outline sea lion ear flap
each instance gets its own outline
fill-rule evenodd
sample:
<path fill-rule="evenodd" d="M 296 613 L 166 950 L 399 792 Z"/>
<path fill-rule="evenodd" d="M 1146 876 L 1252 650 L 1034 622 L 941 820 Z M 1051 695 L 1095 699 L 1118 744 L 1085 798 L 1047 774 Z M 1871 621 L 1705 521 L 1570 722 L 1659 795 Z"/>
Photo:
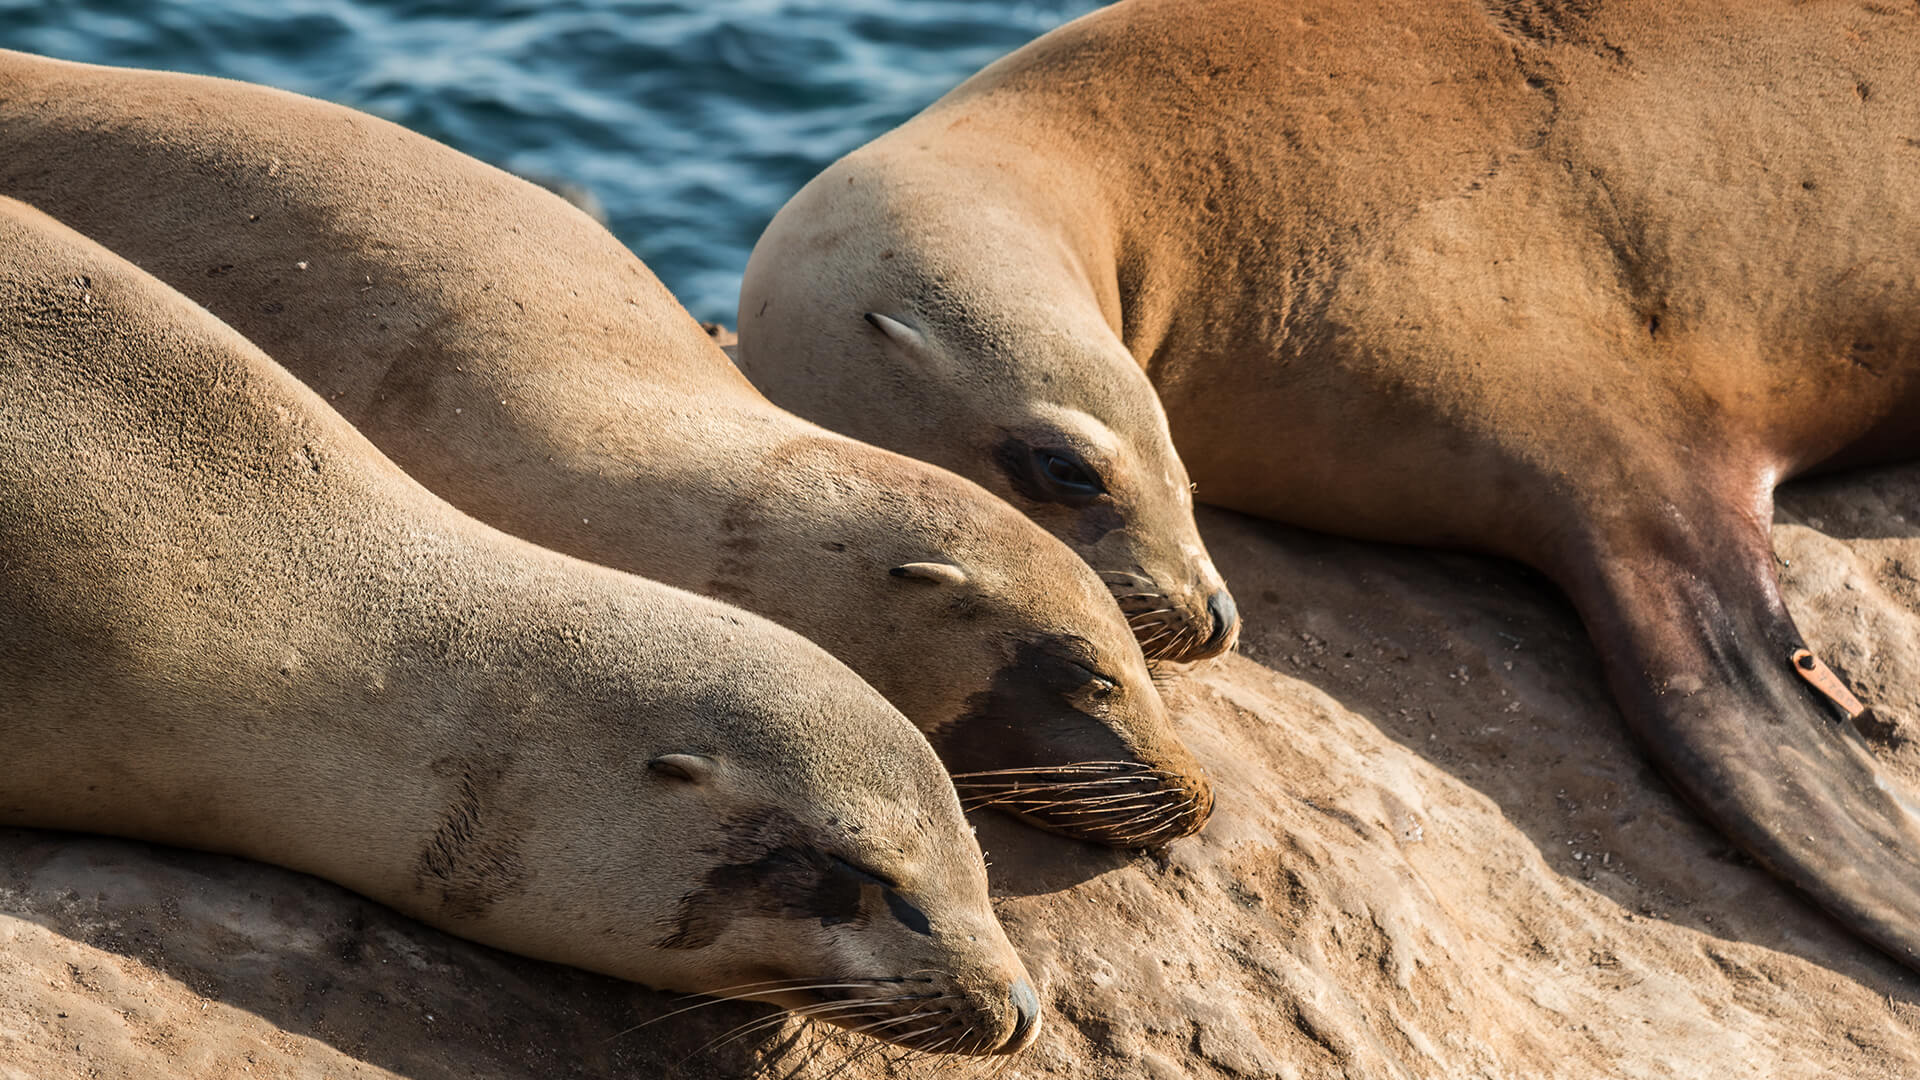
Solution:
<path fill-rule="evenodd" d="M 920 350 L 926 347 L 926 338 L 920 331 L 890 316 L 875 312 L 868 312 L 863 316 L 866 322 L 880 332 L 895 345 L 911 350 Z"/>
<path fill-rule="evenodd" d="M 714 774 L 717 764 L 712 758 L 702 755 L 687 753 L 669 753 L 654 758 L 648 762 L 649 770 L 659 775 L 698 784 L 708 781 Z"/>
<path fill-rule="evenodd" d="M 967 576 L 959 567 L 949 563 L 935 562 L 913 562 L 890 568 L 889 574 L 897 578 L 914 578 L 929 581 L 937 584 L 960 585 L 967 583 Z"/>

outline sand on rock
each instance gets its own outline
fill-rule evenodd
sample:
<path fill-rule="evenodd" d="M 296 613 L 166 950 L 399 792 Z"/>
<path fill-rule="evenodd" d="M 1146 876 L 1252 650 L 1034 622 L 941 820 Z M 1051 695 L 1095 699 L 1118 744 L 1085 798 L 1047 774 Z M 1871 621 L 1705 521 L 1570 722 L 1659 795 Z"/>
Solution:
<path fill-rule="evenodd" d="M 100 838 L 22 830 L 0 831 L 0 1080 L 70 1078 L 828 1077 L 1174 1078 L 1890 1078 L 1920 1075 L 1920 979 L 1862 944 L 1750 864 L 1683 807 L 1627 739 L 1576 617 L 1549 585 L 1509 563 L 1339 540 L 1209 511 L 1201 524 L 1248 620 L 1239 654 L 1190 670 L 1164 687 L 1195 750 L 1216 775 L 1220 809 L 1204 835 L 1133 857 L 1063 841 L 982 814 L 999 909 L 1051 1006 L 1040 1043 L 1011 1062 L 925 1059 L 796 1021 L 726 1040 L 769 1009 L 725 1003 L 643 1027 L 685 1001 L 457 941 L 316 879 L 244 861 Z M 1876 744 L 1889 770 L 1920 786 L 1920 468 L 1897 468 L 1792 486 L 1783 492 L 1774 537 L 1789 602 L 1810 642 L 1880 713 Z"/>

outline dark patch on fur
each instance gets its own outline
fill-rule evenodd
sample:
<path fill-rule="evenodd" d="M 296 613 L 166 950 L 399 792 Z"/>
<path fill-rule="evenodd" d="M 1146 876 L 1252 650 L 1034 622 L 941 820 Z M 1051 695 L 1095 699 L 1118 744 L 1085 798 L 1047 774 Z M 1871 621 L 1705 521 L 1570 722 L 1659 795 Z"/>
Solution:
<path fill-rule="evenodd" d="M 889 910 L 896 920 L 912 932 L 924 936 L 931 936 L 930 922 L 924 912 L 903 897 L 895 889 L 885 888 L 884 893 Z"/>
<path fill-rule="evenodd" d="M 1011 435 L 992 450 L 993 460 L 1007 478 L 1014 491 L 1023 498 L 1039 503 L 1050 503 L 1055 501 L 1039 484 L 1032 465 L 1032 448 L 1026 441 Z"/>
<path fill-rule="evenodd" d="M 1092 648 L 1083 641 L 1069 638 L 1014 643 L 1010 660 L 995 673 L 988 687 L 968 698 L 962 718 L 935 736 L 936 749 L 951 771 L 968 771 L 1096 760 L 1132 760 L 1136 756 L 1105 723 L 1111 699 L 1091 692 L 1089 670 L 1095 661 Z"/>
<path fill-rule="evenodd" d="M 753 499 L 739 499 L 730 504 L 719 522 L 721 533 L 717 547 L 721 555 L 704 590 L 710 595 L 734 601 L 742 601 L 754 596 L 754 590 L 747 582 L 754 576 L 756 568 L 754 556 L 761 546 L 760 536 L 766 525 Z"/>
<path fill-rule="evenodd" d="M 447 917 L 455 919 L 476 918 L 522 886 L 525 872 L 517 853 L 517 839 L 510 834 L 502 838 L 496 823 L 487 819 L 487 804 L 497 790 L 501 777 L 497 770 L 480 770 L 468 765 L 460 771 L 453 798 L 432 838 L 425 845 L 416 863 L 416 883 L 422 891 L 438 897 Z"/>
<path fill-rule="evenodd" d="M 892 915 L 916 933 L 931 933 L 925 914 L 898 894 L 894 884 L 812 845 L 807 834 L 790 816 L 773 809 L 762 809 L 731 817 L 722 828 L 725 838 L 720 845 L 700 851 L 716 861 L 698 888 L 684 895 L 655 947 L 680 950 L 698 949 L 713 944 L 731 921 L 748 916 L 793 919 L 817 919 L 821 926 L 868 925 L 871 894 L 882 893 Z"/>

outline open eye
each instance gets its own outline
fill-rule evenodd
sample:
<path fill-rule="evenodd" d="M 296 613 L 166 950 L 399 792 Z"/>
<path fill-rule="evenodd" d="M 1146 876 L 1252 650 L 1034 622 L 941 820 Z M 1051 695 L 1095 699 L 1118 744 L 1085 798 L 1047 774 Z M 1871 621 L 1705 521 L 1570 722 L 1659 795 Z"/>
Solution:
<path fill-rule="evenodd" d="M 1089 497 L 1100 494 L 1105 490 L 1092 468 L 1071 451 L 1038 449 L 1033 452 L 1034 463 L 1044 486 L 1050 487 L 1060 494 L 1081 497 Z"/>

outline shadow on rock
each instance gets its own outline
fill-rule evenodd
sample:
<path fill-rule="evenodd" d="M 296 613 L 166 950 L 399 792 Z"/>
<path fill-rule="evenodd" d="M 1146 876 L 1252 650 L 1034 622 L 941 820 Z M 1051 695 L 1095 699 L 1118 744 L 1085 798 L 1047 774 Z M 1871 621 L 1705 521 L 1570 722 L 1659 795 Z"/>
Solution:
<path fill-rule="evenodd" d="M 1518 564 L 1491 558 L 1345 540 L 1206 509 L 1203 522 L 1210 548 L 1243 602 L 1242 654 L 1322 691 L 1408 749 L 1491 799 L 1557 873 L 1611 899 L 1625 914 L 1677 923 L 1709 937 L 1792 953 L 1905 1001 L 1920 1001 L 1920 982 L 1772 878 L 1697 817 L 1641 754 L 1617 712 L 1579 617 L 1550 581 Z M 1790 579 L 1787 594 L 1810 640 L 1846 668 L 1849 652 L 1835 646 L 1826 621 L 1807 617 Z M 1876 694 L 1876 707 L 1903 715 L 1905 689 L 1892 699 Z M 1920 472 L 1908 472 L 1906 492 L 1920 491 Z M 1881 688 L 1856 679 L 1863 692 Z M 1920 629 L 1909 617 L 1906 637 Z"/>

